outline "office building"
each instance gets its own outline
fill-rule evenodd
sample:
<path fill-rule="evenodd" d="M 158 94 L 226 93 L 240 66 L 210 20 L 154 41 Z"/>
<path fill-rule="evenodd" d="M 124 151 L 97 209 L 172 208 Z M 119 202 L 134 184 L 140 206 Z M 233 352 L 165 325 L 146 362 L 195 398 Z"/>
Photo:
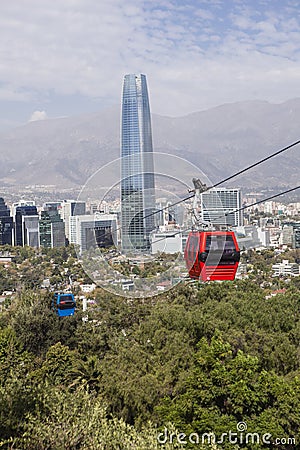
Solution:
<path fill-rule="evenodd" d="M 215 189 L 211 189 L 201 194 L 201 219 L 214 225 L 243 226 L 243 216 L 242 211 L 238 211 L 242 206 L 241 192 L 240 189 L 234 189 L 219 188 Z"/>
<path fill-rule="evenodd" d="M 161 226 L 157 229 L 150 233 L 151 254 L 162 253 L 171 253 L 169 254 L 179 253 L 183 254 L 186 246 L 187 238 L 188 240 L 189 231 L 175 225 L 170 225 L 168 226 Z"/>
<path fill-rule="evenodd" d="M 282 238 L 280 243 L 285 244 L 283 245 L 288 245 L 295 249 L 299 249 L 300 247 L 300 222 L 292 221 L 288 222 L 284 222 L 283 224 L 282 233 L 281 239 Z"/>
<path fill-rule="evenodd" d="M 63 200 L 59 208 L 59 212 L 60 216 L 64 222 L 65 226 L 65 232 L 66 238 L 71 244 L 70 235 L 70 217 L 72 217 L 78 215 L 85 215 L 86 213 L 86 203 L 84 202 L 72 200 Z"/>
<path fill-rule="evenodd" d="M 121 233 L 122 250 L 124 253 L 131 252 L 148 252 L 150 249 L 149 234 L 155 227 L 154 216 L 150 214 L 155 210 L 155 193 L 152 138 L 150 110 L 146 78 L 143 74 L 129 74 L 124 76 L 122 102 L 121 141 Z"/>
<path fill-rule="evenodd" d="M 154 231 L 150 233 L 151 252 L 152 254 L 161 253 L 169 253 L 173 254 L 178 252 L 183 253 L 182 244 L 182 234 L 180 229 L 175 229 L 171 230 L 169 229 L 165 229 L 164 230 L 162 226 L 160 230 Z"/>
<path fill-rule="evenodd" d="M 185 214 L 185 207 L 181 204 L 173 206 L 171 201 L 169 201 L 165 198 L 156 199 L 156 210 L 157 212 L 154 217 L 156 226 L 158 227 L 164 225 L 165 225 L 169 222 L 175 223 L 180 226 L 183 226 L 184 222 Z"/>
<path fill-rule="evenodd" d="M 41 211 L 39 223 L 39 230 L 40 246 L 48 248 L 62 247 L 66 245 L 65 230 L 65 226 L 63 221 L 59 215 L 57 209 L 51 206 L 48 210 Z"/>
<path fill-rule="evenodd" d="M 30 205 L 17 206 L 17 204 L 14 204 L 15 211 L 14 222 L 14 245 L 19 246 L 24 246 L 26 245 L 34 247 L 39 247 L 39 218 L 36 206 Z"/>
<path fill-rule="evenodd" d="M 293 248 L 298 249 L 300 249 L 300 227 L 296 229 L 295 228 L 294 233 L 293 244 Z"/>
<path fill-rule="evenodd" d="M 16 213 L 16 208 L 19 207 L 26 207 L 30 206 L 34 207 L 35 205 L 35 201 L 31 200 L 21 200 L 17 202 L 12 204 L 11 213 L 12 217 L 15 217 Z"/>
<path fill-rule="evenodd" d="M 61 208 L 62 201 L 55 201 L 53 202 L 45 202 L 43 205 L 43 211 L 56 211 L 58 212 Z"/>
<path fill-rule="evenodd" d="M 284 225 L 282 231 L 280 242 L 283 245 L 291 246 L 291 248 L 293 243 L 294 229 L 292 225 Z"/>
<path fill-rule="evenodd" d="M 81 253 L 92 248 L 103 248 L 111 246 L 116 243 L 117 235 L 117 218 L 115 214 L 102 214 L 100 213 L 95 215 L 85 215 L 71 216 L 70 221 L 72 233 L 71 243 L 78 245 L 80 253 Z"/>
<path fill-rule="evenodd" d="M 13 225 L 13 219 L 10 215 L 10 211 L 6 204 L 5 203 L 3 198 L 0 198 L 0 245 L 12 245 Z"/>
<path fill-rule="evenodd" d="M 66 245 L 65 224 L 59 213 L 61 209 L 62 202 L 47 202 L 43 204 L 43 211 L 41 211 L 39 224 L 40 236 L 40 246 L 49 248 L 62 247 Z"/>
<path fill-rule="evenodd" d="M 299 276 L 299 264 L 295 263 L 291 263 L 287 260 L 283 260 L 282 262 L 272 265 L 273 276 Z"/>
<path fill-rule="evenodd" d="M 245 225 L 241 226 L 235 227 L 235 232 L 238 244 L 241 250 L 247 250 L 253 248 L 270 247 L 270 234 L 269 230 L 263 230 L 262 228 L 252 225 Z"/>

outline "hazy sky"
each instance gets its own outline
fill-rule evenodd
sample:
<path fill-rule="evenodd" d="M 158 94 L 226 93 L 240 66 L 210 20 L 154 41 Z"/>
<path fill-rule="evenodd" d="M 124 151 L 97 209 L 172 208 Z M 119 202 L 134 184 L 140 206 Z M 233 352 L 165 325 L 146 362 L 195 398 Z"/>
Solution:
<path fill-rule="evenodd" d="M 0 129 L 4 129 L 27 121 L 92 112 L 120 103 L 123 74 L 144 72 L 147 76 L 152 112 L 165 115 L 178 116 L 225 103 L 253 99 L 262 99 L 277 103 L 295 97 L 300 97 L 300 1 L 268 0 L 255 1 L 231 0 L 23 0 L 1 0 L 0 9 Z"/>

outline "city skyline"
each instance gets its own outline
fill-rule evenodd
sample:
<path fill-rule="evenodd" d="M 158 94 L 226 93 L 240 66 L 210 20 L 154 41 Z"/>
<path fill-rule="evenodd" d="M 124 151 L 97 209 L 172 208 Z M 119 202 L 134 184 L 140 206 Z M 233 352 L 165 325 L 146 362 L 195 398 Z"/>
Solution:
<path fill-rule="evenodd" d="M 21 200 L 8 206 L 4 199 L 0 198 L 0 239 L 3 244 L 50 248 L 61 247 L 67 245 L 65 230 L 66 225 L 70 230 L 71 235 L 68 243 L 78 246 L 79 254 L 83 251 L 93 248 L 117 245 L 120 226 L 118 222 L 118 208 L 112 211 L 108 202 L 106 211 L 100 209 L 100 202 L 97 206 L 94 202 L 86 204 L 86 208 L 81 208 L 81 214 L 72 216 L 70 225 L 66 214 L 61 214 L 62 208 L 66 201 L 46 202 L 42 208 L 34 205 L 35 202 Z M 294 249 L 299 249 L 300 241 L 299 202 L 282 203 L 277 201 L 267 201 L 252 207 L 256 199 L 251 196 L 243 197 L 242 203 L 250 205 L 243 224 L 235 214 L 235 224 L 231 223 L 235 232 L 240 248 L 254 248 L 258 247 L 271 248 L 282 248 L 282 246 L 289 246 Z M 159 251 L 170 253 L 183 251 L 188 233 L 187 223 L 182 225 L 167 221 L 163 226 L 156 229 L 150 234 L 151 251 L 152 255 Z M 220 199 L 216 202 L 214 196 L 209 195 L 205 202 L 207 209 L 202 217 L 213 221 L 213 216 L 218 214 L 216 209 L 211 217 L 210 205 L 219 208 L 218 217 L 222 216 L 225 211 L 229 212 L 236 204 L 241 202 L 239 189 L 218 189 Z M 156 207 L 159 211 L 162 207 L 161 200 L 157 198 Z M 69 200 L 68 202 L 75 204 L 76 200 Z M 206 194 L 214 194 L 212 190 Z M 85 206 L 80 202 L 80 206 Z"/>
<path fill-rule="evenodd" d="M 123 73 L 144 72 L 150 77 L 153 96 L 152 112 L 164 115 L 176 116 L 202 110 L 225 103 L 245 100 L 260 99 L 276 103 L 300 96 L 300 86 L 298 82 L 300 70 L 299 43 L 299 1 L 273 2 L 250 1 L 186 0 L 183 5 L 179 0 L 149 1 L 129 0 L 125 3 L 120 0 L 93 2 L 80 2 L 72 0 L 53 2 L 46 0 L 38 4 L 33 0 L 25 2 L 4 2 L 1 9 L 1 33 L 0 48 L 3 63 L 0 67 L 0 130 L 8 129 L 29 121 L 94 112 L 119 103 L 119 85 Z"/>

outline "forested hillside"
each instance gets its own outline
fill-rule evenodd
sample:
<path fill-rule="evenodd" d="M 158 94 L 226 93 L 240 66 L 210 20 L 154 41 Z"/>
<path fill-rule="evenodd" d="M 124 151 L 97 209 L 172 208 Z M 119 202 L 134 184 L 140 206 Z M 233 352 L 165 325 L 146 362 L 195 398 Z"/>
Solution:
<path fill-rule="evenodd" d="M 286 284 L 285 292 L 272 297 L 268 295 L 274 286 L 262 287 L 253 279 L 242 281 L 205 284 L 182 284 L 158 297 L 144 300 L 130 300 L 115 296 L 98 288 L 93 295 L 95 302 L 88 310 L 88 321 L 83 320 L 79 309 L 73 317 L 58 318 L 51 309 L 51 293 L 36 286 L 19 287 L 17 294 L 11 301 L 6 302 L 0 315 L 0 449 L 64 450 L 68 449 L 143 450 L 183 448 L 256 449 L 271 447 L 262 443 L 238 442 L 234 445 L 226 441 L 219 444 L 221 433 L 236 432 L 238 423 L 246 423 L 247 432 L 272 435 L 272 439 L 293 437 L 299 443 L 300 405 L 300 338 L 299 293 L 300 281 L 299 277 Z M 32 273 L 45 270 L 51 266 L 39 255 L 31 255 Z M 57 264 L 55 276 L 59 277 L 65 264 L 61 254 L 50 254 Z M 201 445 L 201 436 L 210 432 L 216 435 L 216 445 L 205 442 Z M 27 257 L 24 250 L 18 261 L 26 272 Z M 197 445 L 177 433 L 200 438 Z M 298 448 L 285 443 L 275 446 L 281 449 Z M 5 269 L 0 270 L 0 282 L 4 281 Z M 13 273 L 13 264 L 8 270 Z"/>

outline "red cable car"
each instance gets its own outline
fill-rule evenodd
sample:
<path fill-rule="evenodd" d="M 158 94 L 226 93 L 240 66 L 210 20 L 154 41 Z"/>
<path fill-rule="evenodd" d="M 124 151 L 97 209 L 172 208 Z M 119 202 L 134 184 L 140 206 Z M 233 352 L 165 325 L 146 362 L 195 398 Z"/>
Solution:
<path fill-rule="evenodd" d="M 191 231 L 188 237 L 184 255 L 189 274 L 192 279 L 198 279 L 202 281 L 229 280 L 234 280 L 240 258 L 240 252 L 234 232 L 230 231 Z"/>

